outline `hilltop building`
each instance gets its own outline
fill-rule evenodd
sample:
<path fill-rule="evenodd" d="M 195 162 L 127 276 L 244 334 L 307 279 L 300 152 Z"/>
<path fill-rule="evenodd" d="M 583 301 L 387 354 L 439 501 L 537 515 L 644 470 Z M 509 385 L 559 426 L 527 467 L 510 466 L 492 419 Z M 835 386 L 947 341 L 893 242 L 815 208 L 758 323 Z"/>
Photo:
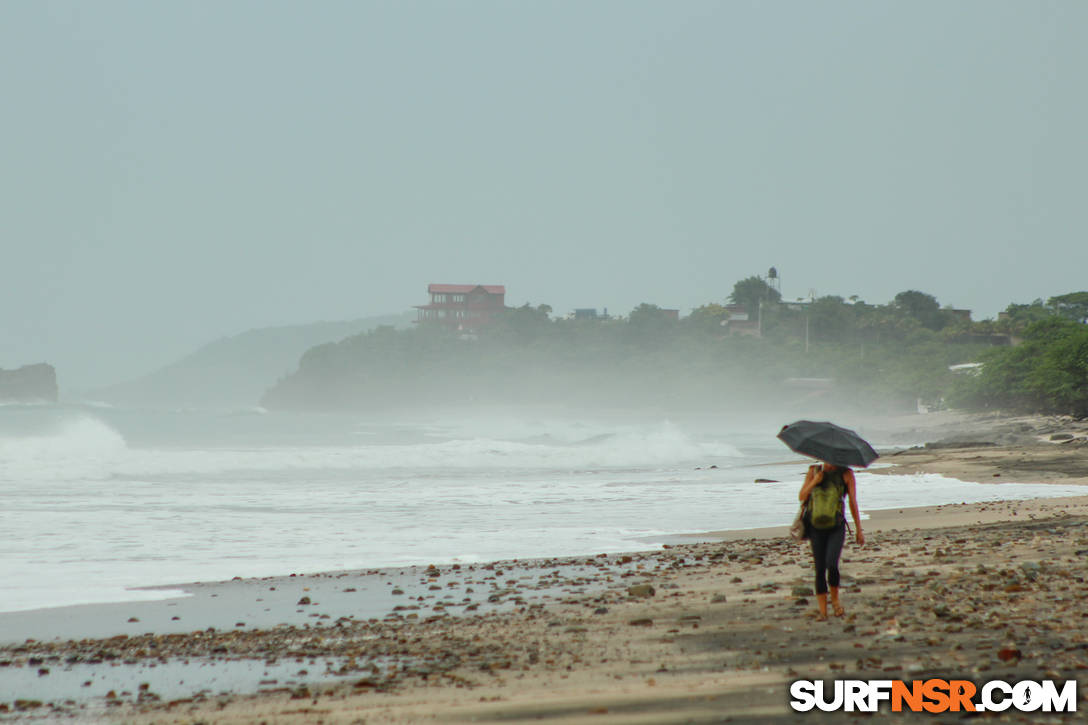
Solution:
<path fill-rule="evenodd" d="M 759 319 L 751 320 L 745 306 L 741 304 L 730 304 L 724 306 L 725 315 L 721 325 L 729 335 L 738 334 L 759 337 L 761 333 Z"/>
<path fill-rule="evenodd" d="M 428 284 L 430 304 L 415 306 L 417 314 L 416 324 L 437 324 L 444 325 L 460 330 L 474 330 L 489 325 L 496 315 L 506 309 L 505 302 L 505 287 L 501 285 L 479 285 L 435 284 Z"/>
<path fill-rule="evenodd" d="M 606 306 L 601 313 L 595 308 L 577 308 L 571 313 L 567 315 L 567 319 L 582 320 L 603 321 L 611 319 Z"/>

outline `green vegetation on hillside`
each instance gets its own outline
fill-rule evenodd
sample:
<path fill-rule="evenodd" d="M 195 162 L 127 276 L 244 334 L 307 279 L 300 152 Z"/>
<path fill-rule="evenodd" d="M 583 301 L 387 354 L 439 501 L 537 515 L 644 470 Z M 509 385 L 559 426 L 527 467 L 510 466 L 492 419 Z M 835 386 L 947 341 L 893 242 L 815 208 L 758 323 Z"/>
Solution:
<path fill-rule="evenodd" d="M 738 281 L 727 302 L 749 309 L 749 320 L 741 320 L 723 303 L 707 303 L 680 319 L 653 304 L 641 303 L 625 317 L 593 320 L 552 319 L 549 305 L 510 307 L 493 325 L 470 335 L 434 325 L 399 331 L 388 326 L 308 349 L 295 372 L 280 380 L 261 401 L 270 408 L 365 409 L 450 403 L 553 403 L 702 406 L 795 401 L 813 397 L 863 406 L 871 410 L 913 410 L 918 400 L 926 404 L 1088 414 L 1088 293 L 1073 293 L 1025 305 L 1012 304 L 1000 319 L 972 322 L 966 312 L 941 307 L 935 297 L 913 289 L 901 292 L 888 304 L 873 305 L 839 295 L 789 303 L 757 276 Z M 950 371 L 950 365 L 984 362 L 967 373 Z"/>
<path fill-rule="evenodd" d="M 1088 325 L 1056 313 L 1030 323 L 1023 332 L 1023 342 L 1017 346 L 987 351 L 981 359 L 984 363 L 979 375 L 966 379 L 952 393 L 950 402 L 963 407 L 977 409 L 991 408 L 1022 411 L 1033 411 L 1088 416 Z"/>
<path fill-rule="evenodd" d="M 432 325 L 403 331 L 381 328 L 309 349 L 302 357 L 297 371 L 279 381 L 261 401 L 267 407 L 321 409 L 379 409 L 393 406 L 444 403 L 553 403 L 705 406 L 796 400 L 819 395 L 882 409 L 913 409 L 917 399 L 939 401 L 955 383 L 949 365 L 976 360 L 990 341 L 975 340 L 951 312 L 942 311 L 932 297 L 911 290 L 887 305 L 870 305 L 829 295 L 807 304 L 785 304 L 757 277 L 738 282 L 729 301 L 754 307 L 763 335 L 738 334 L 723 303 L 706 304 L 680 320 L 653 304 L 640 304 L 625 318 L 588 320 L 552 319 L 548 305 L 509 308 L 495 324 L 470 336 Z"/>

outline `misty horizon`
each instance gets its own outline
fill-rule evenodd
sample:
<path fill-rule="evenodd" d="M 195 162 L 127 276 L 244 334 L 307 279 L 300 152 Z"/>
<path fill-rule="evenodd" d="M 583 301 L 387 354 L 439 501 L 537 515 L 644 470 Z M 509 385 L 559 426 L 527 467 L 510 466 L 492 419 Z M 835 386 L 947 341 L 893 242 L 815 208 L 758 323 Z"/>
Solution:
<path fill-rule="evenodd" d="M 587 5 L 482 3 L 322 3 L 312 6 L 245 0 L 211 8 L 187 3 L 8 3 L 0 7 L 0 57 L 13 72 L 0 79 L 5 105 L 4 239 L 10 275 L 0 296 L 0 368 L 49 361 L 66 389 L 106 385 L 148 374 L 219 338 L 265 327 L 396 314 L 424 301 L 428 282 L 505 284 L 510 305 L 549 303 L 558 314 L 588 306 L 623 315 L 643 302 L 686 311 L 727 297 L 734 281 L 778 268 L 784 299 L 833 294 L 879 304 L 912 288 L 987 319 L 1008 305 L 1082 289 L 1087 225 L 1078 193 L 1088 164 L 1087 101 L 1079 86 L 1088 53 L 1078 34 L 1088 19 L 1083 3 L 1026 4 L 1013 2 L 780 4 L 603 2 Z"/>

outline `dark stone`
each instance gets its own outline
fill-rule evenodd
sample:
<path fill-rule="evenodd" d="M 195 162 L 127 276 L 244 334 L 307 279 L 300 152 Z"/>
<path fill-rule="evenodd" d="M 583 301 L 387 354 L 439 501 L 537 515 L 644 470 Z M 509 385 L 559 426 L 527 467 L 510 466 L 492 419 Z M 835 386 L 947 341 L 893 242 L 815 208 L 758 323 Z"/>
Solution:
<path fill-rule="evenodd" d="M 997 443 L 990 441 L 974 441 L 966 440 L 962 441 L 953 439 L 946 439 L 938 442 L 929 442 L 925 443 L 925 448 L 931 450 L 965 448 L 994 447 Z"/>

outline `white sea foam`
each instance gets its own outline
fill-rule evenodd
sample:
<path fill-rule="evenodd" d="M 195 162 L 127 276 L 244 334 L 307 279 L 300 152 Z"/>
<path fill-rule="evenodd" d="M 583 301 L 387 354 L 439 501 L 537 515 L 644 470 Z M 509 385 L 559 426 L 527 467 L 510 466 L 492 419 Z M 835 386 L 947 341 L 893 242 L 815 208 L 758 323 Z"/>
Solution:
<path fill-rule="evenodd" d="M 85 479 L 97 480 L 108 477 L 124 459 L 128 448 L 122 435 L 101 420 L 87 416 L 77 416 L 61 420 L 49 434 L 40 433 L 24 436 L 0 437 L 0 481 L 43 481 Z"/>
<path fill-rule="evenodd" d="M 158 592 L 129 592 L 125 587 L 338 569 L 623 551 L 646 546 L 641 539 L 672 533 L 766 526 L 789 522 L 796 508 L 796 489 L 806 463 L 767 465 L 784 457 L 770 430 L 713 436 L 670 423 L 631 424 L 530 421 L 518 425 L 392 426 L 339 421 L 344 445 L 304 445 L 275 428 L 275 444 L 257 444 L 253 427 L 295 424 L 272 414 L 193 419 L 164 414 L 115 412 L 110 424 L 87 414 L 64 411 L 29 434 L 13 436 L 11 421 L 0 420 L 0 530 L 0 611 L 106 600 L 165 596 Z M 887 477 L 859 473 L 862 506 L 867 509 L 1080 493 L 1072 487 L 968 484 L 932 475 Z M 209 440 L 185 439 L 181 430 L 213 431 Z M 308 437 L 314 425 L 333 425 L 323 418 L 300 426 Z M 753 484 L 756 477 L 775 479 L 781 483 Z"/>
<path fill-rule="evenodd" d="M 233 449 L 175 450 L 136 450 L 116 462 L 115 474 L 127 477 L 155 477 L 164 475 L 288 471 L 414 470 L 458 470 L 467 471 L 544 469 L 577 470 L 607 467 L 633 468 L 737 458 L 741 455 L 736 447 L 727 443 L 696 441 L 673 425 L 665 423 L 646 429 L 636 429 L 593 436 L 570 443 L 553 441 L 545 443 L 491 438 L 476 438 L 396 445 L 382 444 L 330 447 L 321 446 Z"/>

